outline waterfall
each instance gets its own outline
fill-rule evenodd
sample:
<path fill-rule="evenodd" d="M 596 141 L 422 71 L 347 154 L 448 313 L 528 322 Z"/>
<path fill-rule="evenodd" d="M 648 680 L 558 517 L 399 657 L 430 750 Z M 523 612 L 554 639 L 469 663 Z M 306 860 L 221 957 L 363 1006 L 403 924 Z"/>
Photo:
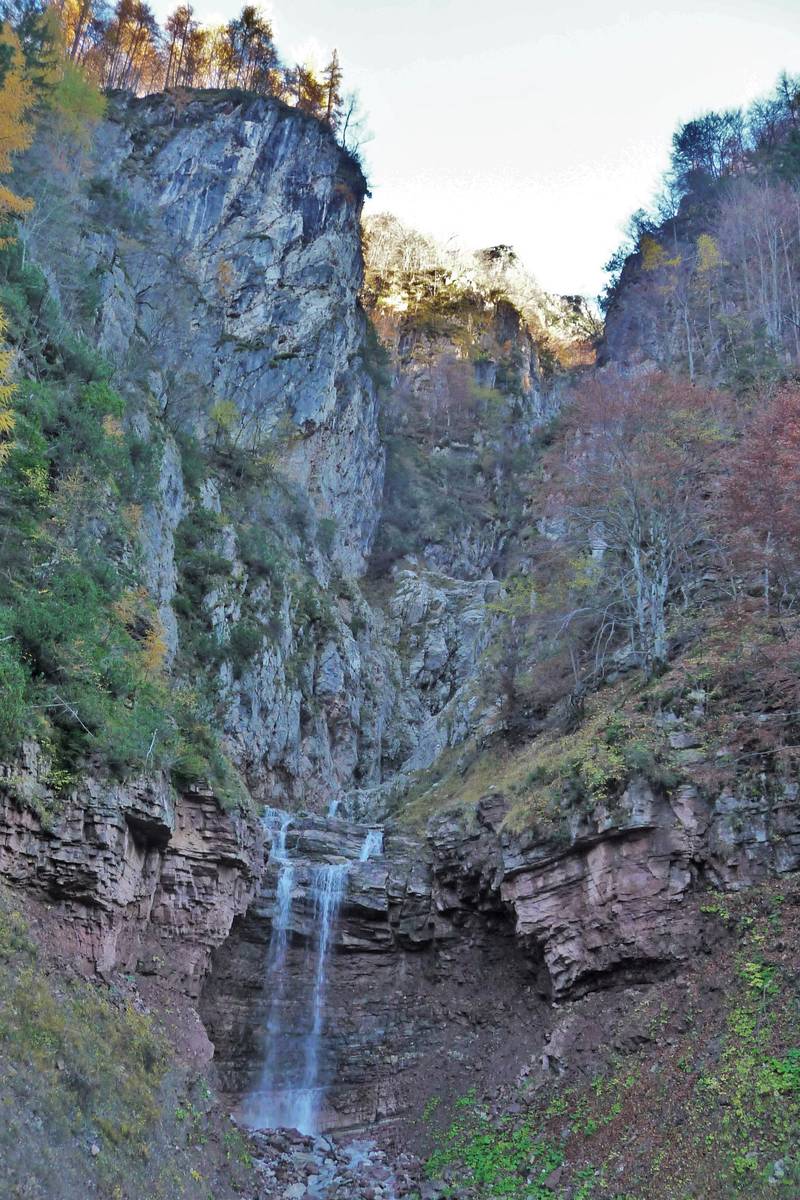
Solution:
<path fill-rule="evenodd" d="M 282 810 L 266 807 L 262 817 L 262 824 L 266 831 L 270 834 L 271 842 L 270 854 L 269 858 L 271 862 L 285 862 L 287 857 L 286 840 L 288 830 L 292 823 L 292 816 Z"/>
<path fill-rule="evenodd" d="M 363 862 L 368 860 L 374 855 L 380 855 L 383 851 L 383 832 L 379 829 L 370 829 L 366 835 L 360 851 L 359 860 Z"/>
<path fill-rule="evenodd" d="M 266 1128 L 288 1124 L 283 1103 L 277 1090 L 277 1081 L 281 1044 L 281 1010 L 285 989 L 285 967 L 295 870 L 287 855 L 286 838 L 292 819 L 290 815 L 279 810 L 266 808 L 262 823 L 271 836 L 270 862 L 278 865 L 275 902 L 272 918 L 272 930 L 265 971 L 266 978 L 273 987 L 266 1025 L 266 1049 L 258 1084 L 246 1107 L 246 1120 L 253 1128 Z"/>
<path fill-rule="evenodd" d="M 322 1055 L 327 983 L 335 929 L 352 860 L 326 864 L 308 864 L 289 857 L 286 841 L 293 817 L 276 809 L 267 809 L 262 820 L 271 840 L 269 861 L 277 870 L 270 939 L 265 966 L 265 992 L 270 996 L 265 1024 L 266 1040 L 264 1057 L 258 1081 L 243 1110 L 244 1122 L 254 1128 L 293 1127 L 306 1134 L 316 1133 L 326 1082 Z M 298 976 L 293 961 L 287 961 L 295 891 L 301 896 L 307 894 L 311 909 L 311 932 L 306 953 L 308 960 L 307 969 Z M 383 834 L 379 828 L 366 830 L 358 854 L 361 863 L 383 853 Z M 289 976 L 299 981 L 287 996 L 287 980 Z"/>
<path fill-rule="evenodd" d="M 296 1095 L 292 1125 L 304 1133 L 315 1133 L 321 1087 L 319 1077 L 319 1053 L 324 1017 L 324 1008 L 329 946 L 345 887 L 349 863 L 313 867 L 312 878 L 312 891 L 314 898 L 314 913 L 317 935 L 316 959 L 311 1002 L 311 1026 L 304 1040 L 304 1066 L 301 1086 Z"/>

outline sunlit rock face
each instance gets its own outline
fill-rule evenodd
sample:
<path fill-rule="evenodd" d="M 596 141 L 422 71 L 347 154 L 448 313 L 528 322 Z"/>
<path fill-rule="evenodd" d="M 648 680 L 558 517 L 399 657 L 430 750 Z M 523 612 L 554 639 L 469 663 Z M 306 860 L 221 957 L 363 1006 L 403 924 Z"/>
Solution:
<path fill-rule="evenodd" d="M 124 184 L 144 225 L 134 237 L 96 245 L 98 266 L 105 266 L 99 345 L 119 360 L 142 339 L 157 366 L 149 381 L 171 417 L 186 414 L 201 428 L 216 401 L 234 402 L 240 415 L 242 439 L 281 439 L 282 464 L 317 503 L 320 514 L 337 517 L 337 557 L 348 573 L 358 572 L 377 522 L 383 471 L 374 386 L 361 361 L 364 321 L 357 299 L 362 277 L 359 219 L 365 184 L 360 171 L 319 122 L 272 100 L 218 94 L 191 98 L 188 103 L 160 96 L 114 103 L 100 133 L 95 158 L 99 177 Z"/>

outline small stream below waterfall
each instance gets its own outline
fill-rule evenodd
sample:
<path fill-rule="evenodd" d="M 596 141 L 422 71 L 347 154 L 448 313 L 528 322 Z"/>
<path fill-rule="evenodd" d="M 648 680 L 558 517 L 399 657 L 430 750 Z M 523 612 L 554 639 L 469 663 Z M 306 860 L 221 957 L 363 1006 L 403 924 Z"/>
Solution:
<path fill-rule="evenodd" d="M 294 855 L 288 844 L 290 833 L 298 818 L 281 810 L 267 808 L 262 820 L 270 841 L 269 868 L 276 872 L 275 895 L 271 916 L 271 932 L 265 967 L 265 988 L 270 998 L 266 1020 L 264 1054 L 256 1085 L 242 1106 L 242 1122 L 253 1129 L 295 1129 L 308 1136 L 317 1133 L 326 1084 L 321 1058 L 325 1024 L 326 985 L 337 921 L 353 867 L 383 853 L 383 833 L 379 828 L 353 825 L 342 820 L 342 853 L 333 862 L 309 863 Z M 305 893 L 311 902 L 307 957 L 306 988 L 303 995 L 287 996 L 286 958 L 295 918 L 296 887 L 299 868 L 306 874 Z M 359 833 L 358 852 L 354 854 L 353 833 Z M 340 823 L 330 814 L 326 822 L 329 828 Z"/>

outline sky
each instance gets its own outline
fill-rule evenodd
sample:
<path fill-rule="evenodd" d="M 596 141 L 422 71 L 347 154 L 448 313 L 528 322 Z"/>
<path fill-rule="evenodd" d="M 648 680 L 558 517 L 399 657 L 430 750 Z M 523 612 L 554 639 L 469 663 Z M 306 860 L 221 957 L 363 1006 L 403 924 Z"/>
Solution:
<path fill-rule="evenodd" d="M 286 62 L 314 58 L 321 66 L 336 46 L 344 67 L 346 87 L 359 91 L 371 137 L 363 149 L 372 193 L 367 211 L 389 211 L 416 229 L 470 248 L 509 243 L 547 290 L 596 296 L 604 282 L 603 265 L 620 242 L 627 216 L 650 201 L 667 164 L 671 135 L 677 124 L 710 109 L 742 105 L 771 89 L 781 70 L 800 74 L 800 0 L 460 0 L 264 0 L 262 7 L 273 22 L 279 51 Z M 193 0 L 197 17 L 207 22 L 226 20 L 242 7 L 242 0 Z M 158 0 L 154 6 L 161 17 L 175 5 Z"/>

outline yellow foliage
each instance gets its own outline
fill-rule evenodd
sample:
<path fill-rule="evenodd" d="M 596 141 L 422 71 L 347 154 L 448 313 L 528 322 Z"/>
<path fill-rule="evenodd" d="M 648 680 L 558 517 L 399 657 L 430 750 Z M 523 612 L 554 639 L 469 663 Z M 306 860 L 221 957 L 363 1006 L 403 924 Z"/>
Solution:
<path fill-rule="evenodd" d="M 139 504 L 132 503 L 125 506 L 123 510 L 123 515 L 128 529 L 133 533 L 137 533 L 140 529 L 143 516 L 143 507 Z"/>
<path fill-rule="evenodd" d="M 47 469 L 44 465 L 23 468 L 21 474 L 25 481 L 31 497 L 40 506 L 46 505 L 50 497 L 49 475 Z"/>
<path fill-rule="evenodd" d="M 230 433 L 233 429 L 239 417 L 239 411 L 236 404 L 232 401 L 228 400 L 220 400 L 214 404 L 210 412 L 210 417 L 219 430 L 226 433 Z"/>
<path fill-rule="evenodd" d="M 722 257 L 718 246 L 714 238 L 708 234 L 701 234 L 697 240 L 697 268 L 700 273 L 705 274 L 717 268 L 722 265 Z"/>
<path fill-rule="evenodd" d="M 680 254 L 670 259 L 665 250 L 656 239 L 649 235 L 644 235 L 641 240 L 640 249 L 642 260 L 642 266 L 645 271 L 652 271 L 667 267 L 674 267 L 679 265 L 681 261 Z"/>
<path fill-rule="evenodd" d="M 142 602 L 146 597 L 146 593 L 143 588 L 125 590 L 112 604 L 112 610 L 118 619 L 126 626 L 131 626 L 141 606 Z"/>
<path fill-rule="evenodd" d="M 11 58 L 0 92 L 0 175 L 7 175 L 12 171 L 12 155 L 26 149 L 32 141 L 32 129 L 26 118 L 35 101 L 34 92 L 24 73 L 24 63 L 19 40 L 7 22 L 0 29 L 0 45 L 11 48 Z M 32 209 L 32 201 L 19 196 L 5 185 L 0 184 L 0 220 L 15 215 L 22 215 Z M 9 239 L 0 239 L 1 245 Z"/>
<path fill-rule="evenodd" d="M 145 676 L 159 673 L 165 661 L 168 649 L 165 629 L 159 617 L 153 610 L 152 600 L 146 589 L 141 586 L 124 592 L 112 603 L 112 610 L 115 616 L 139 642 L 141 649 L 140 664 Z"/>
<path fill-rule="evenodd" d="M 163 666 L 167 655 L 167 644 L 165 632 L 163 625 L 159 618 L 155 616 L 143 640 L 142 662 L 144 670 L 147 674 L 154 674 L 159 672 Z"/>
<path fill-rule="evenodd" d="M 102 426 L 103 430 L 106 436 L 115 440 L 121 440 L 123 437 L 123 431 L 119 420 L 111 414 L 107 414 L 103 417 Z"/>
<path fill-rule="evenodd" d="M 89 482 L 83 470 L 76 468 L 67 473 L 64 477 L 57 481 L 52 499 L 52 513 L 56 525 L 64 529 L 71 527 L 80 518 L 86 507 L 87 499 L 91 494 Z"/>

